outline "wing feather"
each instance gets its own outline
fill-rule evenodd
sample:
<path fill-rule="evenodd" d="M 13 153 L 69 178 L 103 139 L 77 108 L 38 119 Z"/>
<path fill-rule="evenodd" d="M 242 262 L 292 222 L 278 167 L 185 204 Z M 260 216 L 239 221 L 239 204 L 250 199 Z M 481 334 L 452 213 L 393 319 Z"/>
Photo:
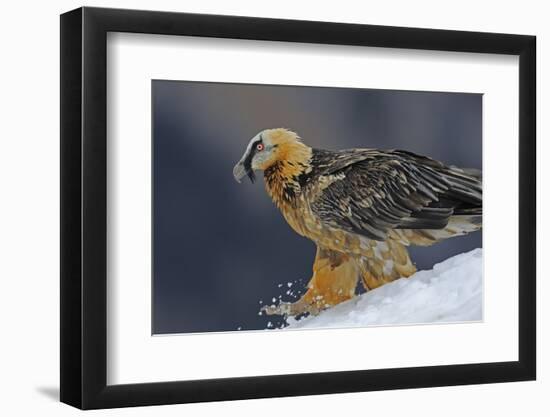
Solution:
<path fill-rule="evenodd" d="M 324 184 L 328 184 L 317 195 L 311 206 L 313 213 L 319 217 L 323 223 L 377 240 L 386 240 L 391 229 L 442 229 L 446 227 L 451 217 L 458 214 L 481 214 L 482 206 L 482 193 L 481 176 L 453 167 L 448 167 L 435 160 L 404 151 L 383 151 L 365 149 L 323 153 L 323 162 L 317 174 Z"/>

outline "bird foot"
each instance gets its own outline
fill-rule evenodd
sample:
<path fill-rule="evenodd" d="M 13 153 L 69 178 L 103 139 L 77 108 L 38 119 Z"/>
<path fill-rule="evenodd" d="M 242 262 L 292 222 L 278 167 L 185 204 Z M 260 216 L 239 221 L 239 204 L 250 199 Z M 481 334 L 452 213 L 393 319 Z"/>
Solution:
<path fill-rule="evenodd" d="M 312 315 L 318 315 L 323 308 L 322 308 L 315 303 L 309 303 L 304 300 L 305 299 L 301 299 L 296 302 L 291 303 L 287 302 L 281 302 L 277 305 L 266 305 L 262 307 L 260 311 L 263 312 L 267 315 L 276 315 L 291 316 L 295 316 L 303 314 L 308 313 Z"/>

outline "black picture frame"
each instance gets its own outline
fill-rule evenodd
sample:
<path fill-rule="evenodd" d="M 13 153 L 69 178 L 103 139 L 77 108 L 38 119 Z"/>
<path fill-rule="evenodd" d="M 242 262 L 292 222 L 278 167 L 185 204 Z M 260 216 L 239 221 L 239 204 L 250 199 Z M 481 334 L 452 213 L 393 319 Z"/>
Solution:
<path fill-rule="evenodd" d="M 61 361 L 61 401 L 82 409 L 89 409 L 335 393 L 533 380 L 536 376 L 536 146 L 535 142 L 536 74 L 536 38 L 532 36 L 287 20 L 83 7 L 61 15 Z M 106 41 L 108 32 L 121 32 L 277 41 L 517 55 L 519 61 L 519 361 L 505 362 L 266 376 L 119 385 L 107 385 L 107 317 L 106 310 L 107 180 Z"/>

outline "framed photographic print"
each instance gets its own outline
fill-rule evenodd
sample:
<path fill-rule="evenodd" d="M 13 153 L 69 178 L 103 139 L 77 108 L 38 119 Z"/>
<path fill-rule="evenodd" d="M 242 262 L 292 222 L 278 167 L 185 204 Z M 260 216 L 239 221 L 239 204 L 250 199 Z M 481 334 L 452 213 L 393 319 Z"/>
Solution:
<path fill-rule="evenodd" d="M 84 409 L 532 380 L 536 375 L 535 258 L 535 38 L 531 36 L 81 7 L 61 17 L 61 401 Z"/>

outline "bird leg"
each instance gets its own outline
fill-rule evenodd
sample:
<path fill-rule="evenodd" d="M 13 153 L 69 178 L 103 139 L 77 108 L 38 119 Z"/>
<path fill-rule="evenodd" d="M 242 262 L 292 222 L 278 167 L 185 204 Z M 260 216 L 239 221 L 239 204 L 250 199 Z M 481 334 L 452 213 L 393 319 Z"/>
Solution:
<path fill-rule="evenodd" d="M 366 257 L 362 257 L 358 259 L 358 264 L 360 269 L 363 287 L 367 290 L 372 290 L 397 279 L 410 276 L 417 271 L 409 256 L 407 249 L 403 244 L 388 239 L 386 242 L 374 242 Z"/>
<path fill-rule="evenodd" d="M 294 316 L 299 314 L 308 313 L 315 315 L 325 309 L 350 299 L 355 295 L 355 291 L 360 271 L 356 259 L 343 253 L 322 248 L 318 246 L 315 261 L 313 267 L 313 275 L 308 284 L 306 293 L 297 301 L 293 303 L 288 303 L 282 302 L 276 306 L 263 306 L 262 311 L 269 315 L 273 314 Z"/>

